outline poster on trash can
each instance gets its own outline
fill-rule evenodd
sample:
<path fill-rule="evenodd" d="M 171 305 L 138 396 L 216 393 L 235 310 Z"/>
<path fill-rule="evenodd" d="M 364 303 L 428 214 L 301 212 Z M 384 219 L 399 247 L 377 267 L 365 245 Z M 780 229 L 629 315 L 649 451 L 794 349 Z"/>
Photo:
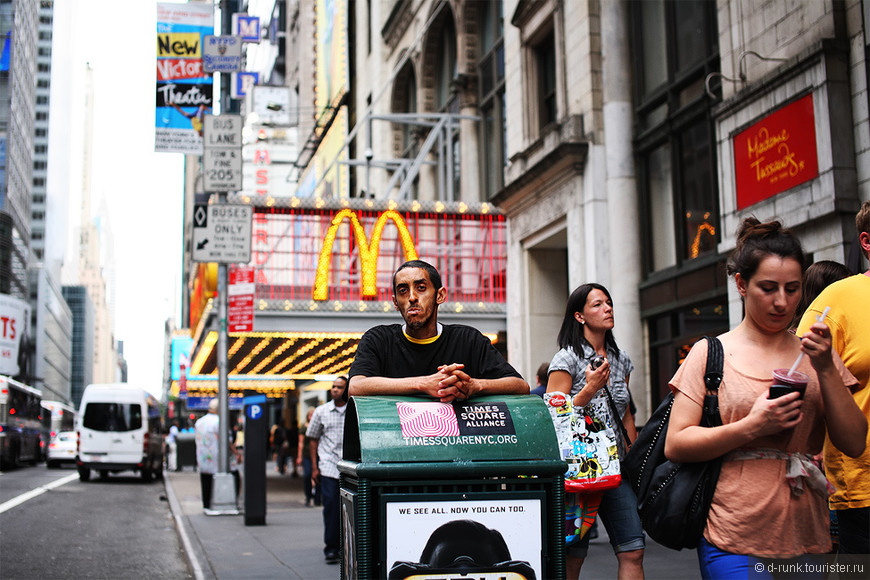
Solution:
<path fill-rule="evenodd" d="M 542 500 L 529 498 L 481 499 L 456 499 L 424 501 L 386 501 L 386 563 L 389 580 L 436 578 L 510 578 L 514 580 L 535 580 L 542 577 Z"/>

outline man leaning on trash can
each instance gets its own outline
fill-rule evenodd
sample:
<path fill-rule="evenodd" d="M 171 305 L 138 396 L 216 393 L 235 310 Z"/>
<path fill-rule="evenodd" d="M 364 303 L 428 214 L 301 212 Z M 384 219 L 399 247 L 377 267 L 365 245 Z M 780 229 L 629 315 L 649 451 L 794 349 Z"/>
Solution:
<path fill-rule="evenodd" d="M 466 400 L 477 395 L 529 394 L 530 386 L 478 330 L 466 325 L 437 323 L 438 306 L 445 302 L 448 293 L 436 268 L 421 260 L 412 260 L 402 264 L 392 277 L 392 297 L 394 305 L 404 320 L 404 324 L 379 325 L 368 330 L 360 340 L 350 371 L 348 395 L 405 395 L 434 397 L 445 403 Z"/>

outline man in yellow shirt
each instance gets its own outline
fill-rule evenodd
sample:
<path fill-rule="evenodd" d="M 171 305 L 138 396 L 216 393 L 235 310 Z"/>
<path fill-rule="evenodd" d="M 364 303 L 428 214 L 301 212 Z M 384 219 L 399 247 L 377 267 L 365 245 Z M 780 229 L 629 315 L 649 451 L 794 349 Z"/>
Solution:
<path fill-rule="evenodd" d="M 849 370 L 860 382 L 853 394 L 854 399 L 866 416 L 870 419 L 870 306 L 870 269 L 863 273 L 852 276 L 831 284 L 816 298 L 804 314 L 798 326 L 797 335 L 802 336 L 827 306 L 831 309 L 825 320 L 832 334 L 833 346 Z M 870 443 L 859 458 L 850 458 L 841 452 L 826 438 L 824 450 L 824 459 L 826 475 L 836 488 L 836 493 L 829 498 L 830 508 L 836 511 L 839 527 L 839 552 L 843 554 L 870 554 Z M 870 200 L 863 204 L 856 217 L 859 242 L 863 253 L 870 261 Z"/>

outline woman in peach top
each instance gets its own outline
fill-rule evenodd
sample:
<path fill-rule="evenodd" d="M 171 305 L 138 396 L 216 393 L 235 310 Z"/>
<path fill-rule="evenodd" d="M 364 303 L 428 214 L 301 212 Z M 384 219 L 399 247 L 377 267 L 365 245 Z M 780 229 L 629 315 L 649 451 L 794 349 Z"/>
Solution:
<path fill-rule="evenodd" d="M 756 558 L 802 559 L 831 551 L 827 503 L 829 485 L 811 457 L 821 451 L 826 429 L 837 447 L 849 455 L 859 455 L 864 450 L 867 422 L 852 399 L 849 389 L 858 383 L 831 349 L 831 334 L 823 321 L 817 322 L 800 338 L 788 331 L 801 295 L 804 252 L 798 239 L 778 222 L 761 223 L 755 218 L 745 218 L 738 232 L 737 245 L 728 262 L 728 273 L 733 275 L 744 306 L 744 318 L 736 328 L 720 336 L 725 356 L 723 379 L 718 392 L 722 427 L 701 427 L 707 341 L 698 341 L 669 384 L 676 394 L 666 442 L 666 453 L 670 460 L 681 462 L 703 461 L 725 456 L 698 554 L 703 578 L 759 577 Z M 795 391 L 775 399 L 768 399 L 773 369 L 789 369 L 801 353 L 805 354 L 797 370 L 810 377 L 804 396 Z"/>

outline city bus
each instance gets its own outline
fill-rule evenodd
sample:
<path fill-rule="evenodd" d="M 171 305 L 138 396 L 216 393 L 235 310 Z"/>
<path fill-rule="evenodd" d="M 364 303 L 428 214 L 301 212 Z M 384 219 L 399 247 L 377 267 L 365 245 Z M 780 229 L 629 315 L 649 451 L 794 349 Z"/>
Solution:
<path fill-rule="evenodd" d="M 0 466 L 5 468 L 24 463 L 36 464 L 42 458 L 41 445 L 41 406 L 42 392 L 5 376 L 0 376 Z"/>
<path fill-rule="evenodd" d="M 42 456 L 45 457 L 51 440 L 57 433 L 64 431 L 75 431 L 75 409 L 71 405 L 58 401 L 49 400 L 41 402 L 42 410 L 41 416 L 42 430 L 42 437 L 41 446 Z"/>

